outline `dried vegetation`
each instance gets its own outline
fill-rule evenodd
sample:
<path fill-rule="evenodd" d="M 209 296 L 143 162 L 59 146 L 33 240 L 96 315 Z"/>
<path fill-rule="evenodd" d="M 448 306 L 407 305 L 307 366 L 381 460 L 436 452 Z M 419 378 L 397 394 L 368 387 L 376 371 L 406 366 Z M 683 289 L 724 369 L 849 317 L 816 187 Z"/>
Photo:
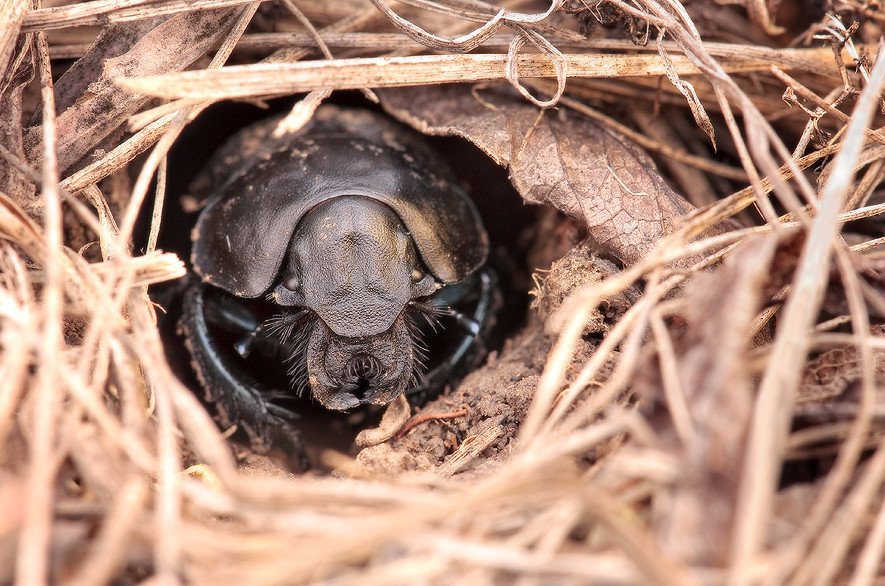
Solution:
<path fill-rule="evenodd" d="M 0 0 L 0 583 L 350 583 L 879 584 L 885 582 L 885 347 L 883 277 L 885 139 L 881 34 L 885 15 L 879 3 L 859 0 L 579 0 L 490 4 L 479 0 L 405 1 L 93 0 L 74 5 L 34 7 L 26 0 Z M 505 166 L 525 200 L 550 204 L 574 218 L 589 238 L 537 276 L 537 316 L 481 369 L 433 404 L 392 442 L 363 450 L 356 459 L 326 453 L 337 473 L 292 477 L 253 455 L 238 459 L 195 396 L 174 377 L 165 359 L 147 286 L 183 276 L 183 261 L 155 249 L 164 199 L 167 151 L 185 126 L 213 102 L 233 98 L 254 102 L 304 91 L 283 124 L 299 128 L 331 91 L 359 88 L 397 117 L 428 133 L 463 135 Z M 148 242 L 132 242 L 145 202 L 155 202 Z M 537 240 L 550 248 L 558 227 L 547 225 Z M 622 268 L 592 256 L 591 250 L 622 262 Z M 657 158 L 659 172 L 634 143 Z"/>

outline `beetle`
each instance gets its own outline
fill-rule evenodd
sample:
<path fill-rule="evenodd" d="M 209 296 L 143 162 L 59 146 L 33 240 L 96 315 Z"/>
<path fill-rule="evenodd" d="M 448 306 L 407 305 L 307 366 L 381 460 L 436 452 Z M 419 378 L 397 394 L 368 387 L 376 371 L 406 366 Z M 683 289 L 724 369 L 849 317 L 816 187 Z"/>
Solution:
<path fill-rule="evenodd" d="M 191 188 L 206 201 L 193 230 L 191 262 L 196 276 L 187 287 L 180 326 L 196 372 L 223 425 L 243 426 L 255 447 L 283 446 L 297 449 L 296 410 L 290 399 L 305 394 L 328 410 L 345 411 L 368 405 L 386 405 L 404 393 L 422 400 L 439 391 L 445 383 L 479 361 L 500 300 L 495 273 L 488 264 L 489 241 L 478 212 L 445 163 L 417 133 L 373 112 L 323 105 L 301 131 L 276 136 L 279 117 L 260 122 L 236 134 L 216 154 Z M 443 345 L 444 356 L 431 357 L 434 367 L 424 371 L 428 337 L 438 336 L 446 321 L 454 324 Z"/>

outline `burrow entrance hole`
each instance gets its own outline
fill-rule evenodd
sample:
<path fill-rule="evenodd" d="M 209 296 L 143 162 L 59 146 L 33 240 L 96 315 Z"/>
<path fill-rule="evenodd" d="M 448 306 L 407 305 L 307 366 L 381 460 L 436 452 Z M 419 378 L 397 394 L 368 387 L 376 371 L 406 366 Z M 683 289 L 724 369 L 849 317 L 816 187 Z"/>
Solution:
<path fill-rule="evenodd" d="M 522 328 L 530 317 L 530 292 L 534 286 L 533 272 L 545 269 L 569 250 L 582 235 L 576 223 L 551 208 L 525 204 L 508 179 L 507 172 L 466 140 L 452 137 L 426 137 L 428 142 L 446 159 L 481 215 L 491 243 L 490 258 L 501 278 L 504 303 L 488 349 L 493 353 L 501 351 L 508 339 Z M 292 99 L 272 100 L 263 107 L 241 103 L 222 103 L 209 108 L 187 127 L 169 153 L 166 198 L 159 242 L 160 249 L 175 252 L 190 265 L 191 231 L 198 214 L 185 196 L 193 179 L 209 160 L 214 151 L 241 128 L 287 110 L 292 106 Z M 300 416 L 295 423 L 307 447 L 309 458 L 315 466 L 319 465 L 319 454 L 325 449 L 354 454 L 353 439 L 360 430 L 377 424 L 382 409 L 360 409 L 347 413 L 329 412 L 305 396 L 293 408 Z M 161 323 L 169 361 L 180 378 L 201 398 L 205 394 L 196 378 L 177 326 L 181 313 L 181 300 L 186 284 L 184 280 L 151 288 L 152 297 L 164 310 Z M 380 110 L 357 94 L 340 94 L 331 101 L 339 106 Z M 260 374 L 277 386 L 285 379 L 286 366 L 281 365 L 276 373 L 265 365 Z M 234 432 L 233 437 L 242 452 L 247 452 L 245 434 Z M 146 214 L 141 223 L 141 233 L 146 236 L 149 218 Z M 443 392 L 450 392 L 459 381 L 451 380 Z M 277 454 L 277 459 L 285 463 L 287 454 Z"/>

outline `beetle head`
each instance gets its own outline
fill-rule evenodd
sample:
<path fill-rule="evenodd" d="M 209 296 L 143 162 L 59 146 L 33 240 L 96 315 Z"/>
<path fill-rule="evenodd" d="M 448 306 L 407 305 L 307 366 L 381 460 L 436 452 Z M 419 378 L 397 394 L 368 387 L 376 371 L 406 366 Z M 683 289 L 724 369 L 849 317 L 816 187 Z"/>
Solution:
<path fill-rule="evenodd" d="M 333 334 L 320 319 L 311 334 L 306 349 L 306 364 L 308 379 L 314 398 L 328 409 L 345 410 L 364 404 L 382 405 L 389 403 L 408 389 L 413 379 L 415 357 L 412 337 L 404 317 L 399 315 L 388 332 L 364 338 L 352 338 Z"/>
<path fill-rule="evenodd" d="M 328 200 L 309 211 L 297 226 L 290 244 L 279 284 L 272 293 L 273 300 L 282 305 L 308 308 L 318 317 L 306 347 L 307 375 L 314 397 L 330 409 L 350 409 L 362 403 L 383 404 L 390 402 L 407 389 L 414 376 L 414 345 L 404 311 L 410 300 L 430 295 L 438 288 L 432 276 L 422 271 L 412 238 L 398 217 L 389 207 L 372 199 L 356 196 L 345 196 Z"/>

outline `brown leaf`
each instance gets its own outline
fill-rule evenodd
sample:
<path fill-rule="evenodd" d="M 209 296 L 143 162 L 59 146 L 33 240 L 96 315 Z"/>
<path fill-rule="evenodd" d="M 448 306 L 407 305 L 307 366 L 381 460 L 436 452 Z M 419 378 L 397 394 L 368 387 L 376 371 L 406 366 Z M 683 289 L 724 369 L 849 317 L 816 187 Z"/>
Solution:
<path fill-rule="evenodd" d="M 4 80 L 0 88 L 0 146 L 21 162 L 25 159 L 23 140 L 22 118 L 23 114 L 22 105 L 23 92 L 34 76 L 34 69 L 29 43 L 22 42 L 15 46 L 10 59 L 5 63 L 0 62 L 0 79 Z M 35 191 L 35 185 L 9 162 L 0 157 L 0 193 L 5 194 L 18 204 L 23 206 L 32 201 Z"/>
<path fill-rule="evenodd" d="M 628 265 L 636 262 L 653 247 L 657 240 L 677 227 L 682 216 L 695 208 L 672 190 L 658 173 L 650 158 L 622 137 L 575 113 L 564 110 L 540 110 L 517 97 L 509 88 L 497 87 L 473 90 L 466 86 L 434 86 L 421 88 L 389 89 L 379 92 L 384 107 L 394 116 L 428 134 L 461 136 L 475 144 L 499 164 L 509 168 L 513 184 L 527 202 L 549 204 L 580 221 L 600 249 L 616 256 Z"/>
<path fill-rule="evenodd" d="M 112 82 L 114 78 L 127 75 L 151 75 L 185 69 L 218 45 L 237 17 L 241 9 L 235 8 L 177 14 L 167 18 L 143 34 L 131 34 L 131 30 L 143 31 L 143 24 L 115 25 L 110 31 L 118 40 L 99 39 L 82 60 L 84 64 L 77 70 L 94 78 L 98 66 L 101 71 L 88 87 L 57 119 L 59 169 L 64 170 L 88 154 L 91 150 L 141 108 L 150 98 L 122 90 Z M 36 161 L 40 159 L 41 127 L 31 127 L 26 131 L 25 146 L 31 160 Z M 67 88 L 70 83 L 72 94 L 77 95 L 80 84 L 73 77 L 60 88 L 59 96 L 64 104 L 72 100 Z M 93 53 L 106 57 L 128 46 L 119 56 L 97 59 Z"/>
<path fill-rule="evenodd" d="M 155 18 L 109 25 L 104 28 L 86 53 L 61 75 L 54 87 L 57 112 L 63 112 L 73 105 L 80 97 L 87 93 L 88 86 L 101 78 L 104 60 L 121 56 L 133 48 L 138 41 L 165 20 L 165 17 Z"/>
<path fill-rule="evenodd" d="M 796 413 L 809 421 L 825 421 L 852 418 L 856 416 L 860 408 L 858 383 L 863 379 L 863 362 L 861 354 L 855 345 L 843 345 L 823 351 L 805 365 L 796 402 L 797 406 Z M 885 400 L 885 351 L 877 349 L 872 352 L 874 373 L 877 385 L 877 404 L 882 406 Z M 872 335 L 880 337 L 885 333 L 885 326 L 875 325 L 870 328 Z"/>
<path fill-rule="evenodd" d="M 29 0 L 0 0 L 0 74 L 7 69 L 7 65 L 15 53 L 21 25 L 30 6 Z M 0 80 L 10 79 L 4 75 Z"/>

